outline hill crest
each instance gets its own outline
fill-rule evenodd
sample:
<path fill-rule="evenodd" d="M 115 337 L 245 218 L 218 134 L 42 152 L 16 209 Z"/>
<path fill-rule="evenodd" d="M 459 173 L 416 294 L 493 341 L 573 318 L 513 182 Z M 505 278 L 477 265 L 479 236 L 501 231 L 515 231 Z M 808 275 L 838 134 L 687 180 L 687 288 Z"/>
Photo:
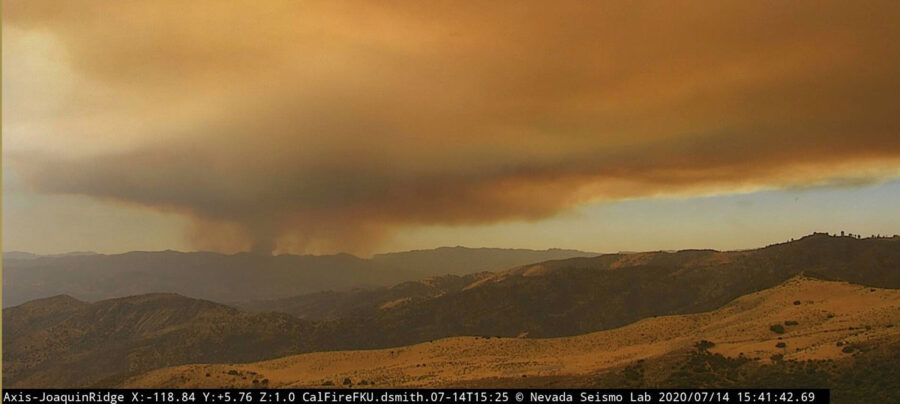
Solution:
<path fill-rule="evenodd" d="M 591 374 L 692 349 L 699 340 L 713 341 L 711 351 L 730 357 L 760 358 L 764 362 L 777 353 L 788 359 L 842 359 L 850 356 L 838 345 L 900 339 L 900 330 L 892 326 L 900 320 L 900 291 L 871 288 L 852 284 L 795 277 L 776 287 L 741 297 L 714 311 L 694 314 L 648 318 L 620 328 L 577 336 L 545 339 L 454 337 L 408 346 L 377 350 L 310 353 L 249 364 L 196 364 L 152 371 L 125 381 L 123 387 L 162 386 L 172 388 L 253 387 L 252 380 L 267 379 L 268 387 L 314 387 L 347 379 L 381 388 L 400 387 L 443 387 L 484 379 L 509 380 L 560 375 L 571 377 Z M 770 330 L 770 324 L 789 324 L 782 335 Z M 780 341 L 790 348 L 778 348 Z"/>

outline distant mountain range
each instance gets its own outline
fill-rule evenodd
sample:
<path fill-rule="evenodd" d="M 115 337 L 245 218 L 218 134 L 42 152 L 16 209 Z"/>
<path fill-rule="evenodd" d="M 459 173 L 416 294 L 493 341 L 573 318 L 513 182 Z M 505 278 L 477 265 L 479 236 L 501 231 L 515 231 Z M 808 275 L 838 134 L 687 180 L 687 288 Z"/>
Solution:
<path fill-rule="evenodd" d="M 38 298 L 67 294 L 79 299 L 90 301 L 148 293 L 164 292 L 222 302 L 236 302 L 283 298 L 311 292 L 391 285 L 402 282 L 440 275 L 502 270 L 517 265 L 563 258 L 593 256 L 598 254 L 572 250 L 542 250 L 449 247 L 437 249 L 377 255 L 371 259 L 363 259 L 347 254 L 316 256 L 279 255 L 271 256 L 243 253 L 231 255 L 205 252 L 134 252 L 110 255 L 87 253 L 74 253 L 46 256 L 17 252 L 3 253 L 3 306 L 8 307 Z"/>
<path fill-rule="evenodd" d="M 798 275 L 884 288 L 900 288 L 900 236 L 888 239 L 860 239 L 814 235 L 802 239 L 755 250 L 728 252 L 705 250 L 606 255 L 529 264 L 493 274 L 442 277 L 364 291 L 307 294 L 288 299 L 248 303 L 241 307 L 261 312 L 253 314 L 224 305 L 171 294 L 144 295 L 87 303 L 63 296 L 32 302 L 3 310 L 4 386 L 58 387 L 112 385 L 146 370 L 194 362 L 223 363 L 255 361 L 306 352 L 395 347 L 455 336 L 546 337 L 576 335 L 615 328 L 654 316 L 697 313 L 715 309 L 741 296 L 776 286 Z M 215 256 L 222 261 L 247 256 Z M 247 289 L 265 286 L 248 281 Z M 353 257 L 337 256 L 332 258 L 363 261 Z"/>
<path fill-rule="evenodd" d="M 77 256 L 92 255 L 96 255 L 96 252 L 86 251 L 78 251 L 56 254 L 37 254 L 20 251 L 9 251 L 1 253 L 4 260 L 27 260 L 39 258 L 50 257 L 50 258 L 57 257 Z"/>

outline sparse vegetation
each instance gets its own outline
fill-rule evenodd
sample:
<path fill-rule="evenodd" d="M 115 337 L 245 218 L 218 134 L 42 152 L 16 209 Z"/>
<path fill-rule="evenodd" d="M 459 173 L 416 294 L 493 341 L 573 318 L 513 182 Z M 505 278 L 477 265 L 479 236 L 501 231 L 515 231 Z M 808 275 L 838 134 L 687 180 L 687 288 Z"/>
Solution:
<path fill-rule="evenodd" d="M 203 358 L 225 355 L 214 365 L 197 370 L 191 381 L 226 384 L 242 382 L 232 376 L 247 377 L 243 385 L 262 378 L 245 369 L 255 360 L 323 350 L 395 347 L 452 335 L 515 336 L 528 329 L 531 337 L 571 335 L 615 327 L 657 315 L 714 310 L 742 293 L 759 292 L 788 277 L 795 267 L 814 267 L 825 276 L 837 279 L 849 277 L 874 284 L 895 282 L 893 272 L 875 271 L 852 262 L 820 261 L 819 255 L 828 256 L 830 249 L 803 247 L 800 261 L 784 263 L 784 256 L 793 257 L 792 246 L 775 246 L 770 249 L 740 254 L 695 251 L 646 255 L 655 265 L 635 265 L 636 271 L 600 271 L 606 263 L 586 258 L 573 267 L 571 263 L 551 263 L 539 276 L 506 278 L 435 299 L 422 299 L 411 305 L 375 316 L 361 308 L 362 316 L 329 321 L 326 325 L 272 313 L 261 315 L 243 313 L 223 305 L 175 296 L 155 297 L 151 305 L 146 297 L 124 298 L 117 302 L 84 303 L 66 312 L 55 312 L 59 319 L 37 322 L 20 309 L 17 324 L 39 324 L 43 328 L 4 327 L 17 332 L 18 343 L 4 335 L 4 364 L 18 366 L 18 373 L 4 371 L 4 380 L 22 381 L 34 376 L 24 354 L 46 353 L 46 346 L 63 348 L 42 360 L 41 369 L 52 369 L 73 382 L 88 385 L 103 380 L 113 380 L 126 370 L 138 373 L 161 366 L 186 363 L 184 352 Z M 829 309 L 841 316 L 841 324 L 830 324 L 839 338 L 864 342 L 875 333 L 847 332 L 849 328 L 883 331 L 882 324 L 897 319 L 861 319 L 827 301 L 830 295 L 795 294 L 778 294 L 778 309 L 788 308 L 789 317 L 804 323 L 803 336 L 817 331 Z M 761 316 L 741 327 L 753 334 L 763 334 L 767 340 L 755 348 L 734 346 L 734 342 L 721 334 L 690 334 L 689 342 L 714 340 L 728 352 L 742 349 L 750 356 L 768 358 L 775 350 L 771 341 L 782 334 L 762 327 L 779 322 L 783 333 L 795 333 L 790 319 Z M 159 318 L 172 326 L 163 329 L 146 326 L 139 330 L 123 322 L 101 322 L 92 314 L 100 311 L 116 314 L 103 319 L 125 318 L 134 323 L 153 324 L 142 320 L 170 314 L 171 306 L 185 308 L 185 318 Z M 84 357 L 89 364 L 108 356 L 113 350 L 119 360 L 101 374 L 90 367 L 69 370 L 56 366 L 74 357 Z M 465 341 L 482 349 L 495 344 L 507 347 L 515 343 L 530 344 L 536 340 L 484 338 L 475 343 L 468 337 Z M 391 358 L 385 350 L 377 359 L 411 363 L 405 349 L 399 349 Z M 345 373 L 316 375 L 306 382 L 315 385 L 328 378 L 339 384 Z M 509 302 L 474 319 L 473 311 L 499 302 Z M 534 306 L 540 303 L 541 313 L 550 313 L 553 321 L 535 321 Z M 874 302 L 895 291 L 887 289 L 877 294 L 855 294 Z M 796 298 L 806 302 L 819 302 L 825 296 L 824 303 L 793 308 L 788 304 Z M 806 343 L 792 341 L 790 358 L 804 357 L 807 353 L 792 354 Z M 866 259 L 865 264 L 877 269 L 890 260 Z M 67 346 L 67 335 L 78 335 L 81 344 Z M 47 343 L 27 339 L 33 335 L 52 336 Z M 713 267 L 697 267 L 691 262 L 708 262 L 715 257 Z M 708 354 L 712 347 L 702 342 L 695 350 Z M 208 369 L 218 376 L 211 380 L 201 380 Z M 354 377 L 372 379 L 370 374 L 346 373 Z M 226 344 L 209 344 L 211 334 Z M 18 315 L 5 310 L 3 322 Z M 644 376 L 652 372 L 650 364 L 643 364 Z M 771 273 L 755 270 L 759 266 L 773 268 Z M 578 299 L 580 310 L 572 310 L 573 299 Z M 115 346 L 108 343 L 110 334 L 117 337 Z M 758 354 L 759 346 L 769 350 L 767 354 Z M 392 386 L 390 380 L 379 381 L 379 385 Z M 860 355 L 842 355 L 844 361 Z M 665 333 L 681 332 L 670 326 Z M 224 375 L 230 368 L 237 374 Z M 841 348 L 829 348 L 832 355 Z M 152 345 L 153 352 L 141 348 Z"/>
<path fill-rule="evenodd" d="M 704 352 L 711 348 L 715 346 L 715 343 L 712 342 L 707 340 L 702 340 L 696 343 L 695 344 L 695 348 L 699 351 Z"/>
<path fill-rule="evenodd" d="M 742 358 L 729 358 L 716 354 L 698 352 L 665 365 L 661 364 L 645 370 L 642 375 L 643 383 L 628 385 L 634 388 L 681 388 L 690 387 L 713 388 L 762 387 L 777 388 L 830 388 L 833 403 L 857 403 L 900 402 L 900 380 L 896 376 L 896 370 L 900 363 L 900 345 L 894 344 L 875 355 L 865 356 L 848 356 L 846 360 L 840 363 L 830 360 L 797 361 L 785 360 L 783 356 L 773 355 L 771 363 L 761 363 Z M 607 372 L 580 387 L 595 388 L 613 388 L 623 386 L 627 368 L 617 371 Z"/>
<path fill-rule="evenodd" d="M 625 370 L 624 374 L 626 381 L 626 386 L 634 386 L 641 385 L 644 380 L 644 370 L 642 364 L 638 364 L 627 367 Z"/>

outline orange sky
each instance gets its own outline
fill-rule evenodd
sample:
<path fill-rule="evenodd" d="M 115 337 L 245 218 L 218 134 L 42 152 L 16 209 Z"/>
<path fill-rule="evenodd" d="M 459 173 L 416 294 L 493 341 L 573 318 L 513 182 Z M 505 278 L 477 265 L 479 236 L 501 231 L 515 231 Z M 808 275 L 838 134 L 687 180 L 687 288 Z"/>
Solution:
<path fill-rule="evenodd" d="M 521 221 L 535 224 L 595 202 L 753 192 L 767 189 L 854 184 L 895 179 L 900 173 L 900 77 L 899 2 L 718 2 L 433 2 L 47 1 L 3 0 L 3 168 L 20 184 L 3 192 L 84 196 L 91 200 L 171 213 L 188 219 L 186 237 L 193 248 L 227 251 L 369 252 L 405 231 L 423 226 L 474 227 Z"/>

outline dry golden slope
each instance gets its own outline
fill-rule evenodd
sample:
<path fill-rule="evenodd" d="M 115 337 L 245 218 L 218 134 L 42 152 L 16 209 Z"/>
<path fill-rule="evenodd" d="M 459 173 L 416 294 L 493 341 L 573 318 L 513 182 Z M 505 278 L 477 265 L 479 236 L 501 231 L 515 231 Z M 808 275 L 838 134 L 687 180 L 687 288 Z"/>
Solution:
<path fill-rule="evenodd" d="M 470 380 L 499 377 L 582 375 L 627 364 L 639 359 L 649 359 L 690 347 L 699 340 L 710 340 L 717 344 L 711 351 L 728 356 L 768 357 L 779 352 L 787 359 L 826 359 L 846 356 L 836 344 L 839 340 L 848 343 L 900 338 L 900 328 L 892 325 L 900 322 L 900 290 L 876 289 L 840 282 L 828 282 L 798 277 L 771 289 L 744 296 L 715 311 L 697 314 L 651 318 L 617 329 L 566 338 L 534 339 L 461 337 L 391 349 L 313 353 L 248 364 L 187 365 L 157 370 L 126 380 L 124 387 L 198 387 L 253 386 L 253 380 L 268 379 L 268 387 L 293 387 L 320 386 L 327 380 L 339 385 L 346 377 L 357 383 L 364 380 L 379 387 L 405 386 L 434 387 Z M 786 321 L 797 321 L 797 325 L 785 326 L 787 332 L 780 336 L 769 329 L 774 324 L 784 325 Z M 776 348 L 777 342 L 786 342 L 786 348 Z"/>

